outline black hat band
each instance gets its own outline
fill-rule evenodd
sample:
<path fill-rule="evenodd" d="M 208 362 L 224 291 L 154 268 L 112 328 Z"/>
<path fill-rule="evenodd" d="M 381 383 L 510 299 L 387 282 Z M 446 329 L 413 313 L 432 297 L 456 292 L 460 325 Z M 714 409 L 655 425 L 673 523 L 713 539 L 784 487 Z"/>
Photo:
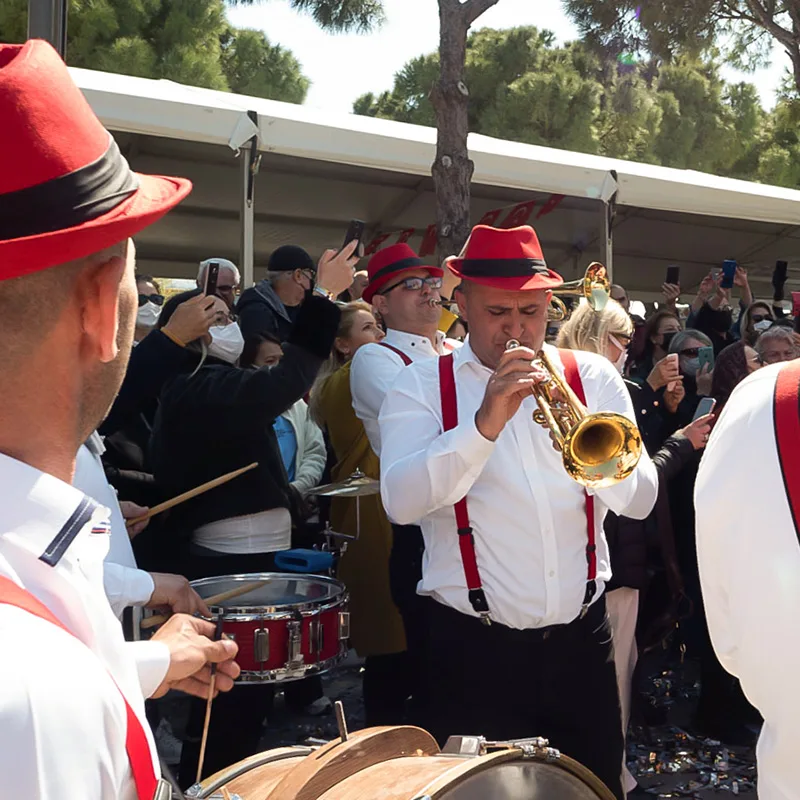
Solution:
<path fill-rule="evenodd" d="M 408 269 L 419 268 L 429 269 L 432 268 L 421 259 L 417 257 L 409 257 L 409 258 L 398 260 L 387 265 L 378 270 L 375 274 L 371 276 L 370 281 L 372 282 L 384 276 Z"/>
<path fill-rule="evenodd" d="M 0 241 L 39 235 L 75 227 L 95 219 L 113 210 L 139 188 L 139 180 L 122 155 L 112 136 L 109 147 L 99 159 L 66 175 L 29 187 L 0 195 Z"/>
<path fill-rule="evenodd" d="M 462 259 L 459 272 L 466 277 L 526 277 L 538 274 L 550 274 L 544 260 L 540 259 L 521 258 L 519 259 Z"/>

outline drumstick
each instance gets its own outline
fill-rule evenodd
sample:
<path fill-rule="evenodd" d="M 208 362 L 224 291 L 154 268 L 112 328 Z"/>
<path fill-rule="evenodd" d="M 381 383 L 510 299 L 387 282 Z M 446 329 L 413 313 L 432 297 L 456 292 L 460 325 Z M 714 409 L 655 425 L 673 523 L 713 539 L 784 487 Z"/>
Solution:
<path fill-rule="evenodd" d="M 205 755 L 210 719 L 212 703 L 214 692 L 216 679 L 217 663 L 211 664 L 211 676 L 207 701 L 203 731 L 202 736 L 197 770 L 196 783 L 200 784 Z M 219 641 L 222 634 L 223 616 L 220 612 L 218 616 L 215 630 L 214 641 Z"/>
<path fill-rule="evenodd" d="M 143 515 L 126 521 L 126 527 L 131 527 L 175 506 L 193 498 L 203 493 L 226 483 L 258 466 L 258 461 L 247 466 L 233 471 L 218 477 L 159 504 L 151 508 Z"/>
<path fill-rule="evenodd" d="M 267 581 L 257 581 L 248 583 L 204 599 L 207 606 L 217 605 L 225 601 L 247 593 L 264 585 Z M 145 618 L 140 624 L 140 629 L 148 629 L 163 623 L 169 618 L 170 614 L 158 614 Z"/>

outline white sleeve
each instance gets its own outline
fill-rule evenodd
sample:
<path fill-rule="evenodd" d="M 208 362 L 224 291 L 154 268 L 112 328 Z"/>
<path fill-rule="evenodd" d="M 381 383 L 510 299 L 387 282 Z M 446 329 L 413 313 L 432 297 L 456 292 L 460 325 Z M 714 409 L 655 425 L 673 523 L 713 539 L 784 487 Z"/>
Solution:
<path fill-rule="evenodd" d="M 322 477 L 327 459 L 327 453 L 322 432 L 316 423 L 309 417 L 306 403 L 301 400 L 302 408 L 302 414 L 300 420 L 300 434 L 304 437 L 302 462 L 297 464 L 295 479 L 292 484 L 302 493 L 318 485 Z"/>
<path fill-rule="evenodd" d="M 429 361 L 406 367 L 388 392 L 380 414 L 380 429 L 383 448 L 381 455 L 381 493 L 384 507 L 389 517 L 398 524 L 413 524 L 439 508 L 451 506 L 467 493 L 481 473 L 493 451 L 495 443 L 482 436 L 476 426 L 473 415 L 469 415 L 450 431 L 443 433 L 440 412 L 424 394 L 418 367 L 429 368 Z M 435 394 L 435 402 L 439 403 L 438 380 L 434 380 L 435 385 L 424 384 L 428 394 Z"/>
<path fill-rule="evenodd" d="M 145 698 L 151 697 L 163 682 L 168 670 L 170 662 L 170 653 L 168 648 L 164 643 L 157 641 L 138 641 L 134 642 L 126 642 L 125 646 L 135 662 L 141 688 Z"/>
<path fill-rule="evenodd" d="M 0 609 L 0 634 L 4 656 L 0 661 L 0 797 L 30 800 L 66 800 L 70 798 L 106 798 L 135 800 L 136 796 L 125 748 L 126 713 L 122 697 L 100 661 L 84 645 L 51 624 L 14 608 Z M 24 642 L 24 652 L 18 651 Z"/>
<path fill-rule="evenodd" d="M 656 468 L 645 448 L 642 445 L 641 456 L 635 469 L 628 478 L 608 488 L 596 489 L 593 493 L 615 514 L 633 519 L 645 519 L 651 512 L 655 505 L 658 493 L 659 480 Z M 595 406 L 589 411 L 606 411 L 620 414 L 636 424 L 635 414 L 630 396 L 622 378 L 610 362 L 603 359 L 591 367 L 599 370 Z"/>
<path fill-rule="evenodd" d="M 109 561 L 105 561 L 103 567 L 103 578 L 105 593 L 116 616 L 121 617 L 123 610 L 129 606 L 138 606 L 145 605 L 150 599 L 155 588 L 152 577 L 145 571 L 128 567 Z"/>
<path fill-rule="evenodd" d="M 365 423 L 365 430 L 375 453 L 380 455 L 381 443 L 377 430 L 377 423 L 382 405 L 388 391 L 392 386 L 400 373 L 406 368 L 399 356 L 386 348 L 376 344 L 368 344 L 359 348 L 352 361 L 350 377 L 350 383 L 353 407 L 356 416 Z"/>

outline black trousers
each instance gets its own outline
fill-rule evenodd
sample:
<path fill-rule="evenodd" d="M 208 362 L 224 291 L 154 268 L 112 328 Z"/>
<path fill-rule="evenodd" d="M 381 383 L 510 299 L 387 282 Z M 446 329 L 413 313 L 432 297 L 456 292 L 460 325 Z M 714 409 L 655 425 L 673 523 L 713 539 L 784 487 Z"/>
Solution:
<path fill-rule="evenodd" d="M 259 746 L 265 717 L 271 712 L 276 684 L 238 684 L 228 693 L 220 693 L 213 701 L 203 773 L 206 777 L 259 751 Z M 230 574 L 275 571 L 274 553 L 240 555 L 208 554 L 213 551 L 194 548 L 185 566 L 185 573 L 193 579 Z M 182 752 L 179 776 L 181 787 L 186 788 L 195 782 L 206 704 L 204 700 L 192 698 L 189 718 Z M 320 676 L 312 676 L 298 681 L 282 684 L 287 705 L 294 710 L 301 710 L 324 694 Z"/>
<path fill-rule="evenodd" d="M 422 576 L 422 559 L 424 551 L 424 542 L 420 526 L 392 524 L 393 541 L 389 564 L 390 589 L 393 601 L 402 617 L 406 638 L 411 702 L 408 707 L 406 721 L 412 724 L 420 724 L 427 702 L 425 696 L 426 684 L 422 677 L 424 667 L 427 632 L 426 607 L 423 598 L 417 594 L 417 586 Z"/>
<path fill-rule="evenodd" d="M 603 780 L 616 797 L 622 799 L 621 772 L 624 745 L 620 721 L 620 711 L 610 632 L 603 598 L 592 604 L 585 617 L 569 624 L 540 629 L 515 630 L 494 622 L 488 627 L 478 619 L 449 608 L 430 598 L 424 598 L 430 633 L 424 674 L 427 685 L 428 713 L 424 725 L 442 745 L 450 735 L 480 735 L 494 741 L 539 736 L 549 739 L 550 745 L 577 760 Z"/>
<path fill-rule="evenodd" d="M 363 676 L 363 695 L 365 710 L 365 721 L 366 727 L 403 724 L 406 719 L 406 705 L 411 692 L 411 672 L 408 651 L 398 653 L 366 657 Z"/>

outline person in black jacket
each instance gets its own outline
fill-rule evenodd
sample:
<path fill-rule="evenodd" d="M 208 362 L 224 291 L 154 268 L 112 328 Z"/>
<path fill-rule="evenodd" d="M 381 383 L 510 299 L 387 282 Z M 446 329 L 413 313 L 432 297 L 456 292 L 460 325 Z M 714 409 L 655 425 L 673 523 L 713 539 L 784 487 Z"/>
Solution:
<path fill-rule="evenodd" d="M 242 333 L 247 340 L 260 336 L 269 335 L 277 337 L 280 342 L 287 341 L 300 309 L 303 299 L 314 283 L 317 271 L 332 259 L 341 257 L 347 259 L 354 267 L 358 260 L 357 256 L 351 259 L 358 245 L 358 241 L 354 240 L 341 251 L 328 250 L 323 254 L 318 266 L 304 249 L 295 245 L 285 245 L 275 250 L 269 258 L 267 277 L 242 293 L 236 307 Z"/>
<path fill-rule="evenodd" d="M 274 571 L 274 553 L 291 546 L 290 488 L 271 421 L 308 393 L 323 362 L 328 358 L 338 327 L 340 310 L 329 298 L 348 287 L 354 270 L 346 257 L 330 259 L 320 271 L 317 288 L 303 301 L 280 363 L 273 368 L 243 369 L 236 366 L 245 342 L 224 301 L 215 298 L 216 319 L 207 336 L 189 345 L 204 355 L 201 364 L 168 380 L 162 391 L 151 442 L 150 455 L 156 481 L 164 497 L 174 496 L 220 475 L 257 461 L 258 468 L 176 507 L 171 514 L 169 535 L 180 543 L 182 571 L 189 579 L 230 574 Z M 256 752 L 272 686 L 236 687 L 224 703 L 215 700 L 204 767 L 207 775 Z M 205 706 L 204 702 L 192 705 L 180 767 L 181 783 L 190 784 L 195 777 Z"/>

